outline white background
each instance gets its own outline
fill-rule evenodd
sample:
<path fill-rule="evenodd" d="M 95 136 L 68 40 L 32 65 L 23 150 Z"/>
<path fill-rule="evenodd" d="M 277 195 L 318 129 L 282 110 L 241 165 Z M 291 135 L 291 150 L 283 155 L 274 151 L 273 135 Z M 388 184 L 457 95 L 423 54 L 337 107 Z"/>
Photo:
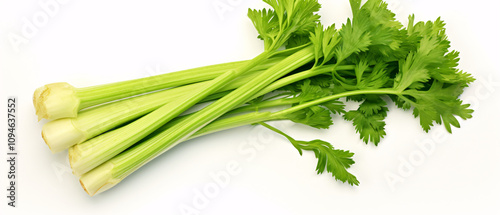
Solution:
<path fill-rule="evenodd" d="M 313 154 L 307 153 L 301 157 L 293 147 L 282 138 L 267 132 L 264 128 L 247 126 L 193 140 L 182 144 L 153 161 L 112 189 L 95 197 L 88 197 L 68 168 L 66 153 L 52 154 L 41 139 L 40 132 L 43 122 L 37 122 L 31 100 L 33 91 L 38 87 L 48 83 L 64 81 L 80 87 L 131 79 L 207 65 L 251 58 L 262 51 L 262 44 L 246 15 L 247 8 L 260 8 L 265 5 L 259 1 L 228 0 L 138 1 L 69 1 L 58 3 L 58 10 L 48 16 L 47 23 L 38 23 L 36 32 L 31 35 L 23 35 L 22 29 L 37 16 L 43 22 L 44 11 L 39 4 L 50 1 L 13 1 L 1 0 L 0 5 L 0 138 L 0 214 L 136 214 L 149 212 L 155 214 L 183 214 L 180 208 L 190 208 L 200 214 L 458 214 L 500 214 L 500 147 L 499 104 L 500 78 L 497 64 L 499 60 L 499 2 L 487 0 L 463 1 L 439 0 L 389 0 L 390 7 L 405 24 L 409 13 L 415 13 L 418 20 L 434 20 L 440 16 L 448 23 L 447 28 L 453 48 L 462 52 L 460 68 L 474 75 L 478 80 L 464 93 L 463 98 L 472 103 L 475 111 L 473 119 L 467 121 L 450 136 L 439 125 L 428 134 L 422 131 L 410 112 L 403 112 L 392 107 L 387 122 L 387 136 L 378 147 L 362 143 L 351 124 L 338 118 L 332 129 L 320 131 L 286 122 L 275 124 L 298 139 L 309 140 L 318 138 L 332 142 L 335 147 L 354 151 L 356 163 L 350 170 L 362 182 L 358 188 L 337 182 L 328 174 L 316 175 L 314 169 L 316 161 Z M 7 206 L 6 193 L 7 180 L 6 145 L 6 96 L 18 96 L 18 150 L 20 154 L 18 164 L 18 197 L 15 210 Z M 321 12 L 324 24 L 341 23 L 350 15 L 348 0 L 322 0 L 323 8 Z M 212 174 L 225 171 L 227 164 L 238 164 L 237 172 L 231 176 L 227 186 L 217 185 L 211 196 L 200 197 L 199 193 L 216 184 Z M 13 45 L 9 38 L 13 35 L 26 36 L 26 43 Z M 425 143 L 436 147 L 425 155 L 419 145 Z M 401 181 L 392 183 L 387 179 L 388 175 L 401 177 Z M 419 154 L 424 156 L 416 163 Z"/>

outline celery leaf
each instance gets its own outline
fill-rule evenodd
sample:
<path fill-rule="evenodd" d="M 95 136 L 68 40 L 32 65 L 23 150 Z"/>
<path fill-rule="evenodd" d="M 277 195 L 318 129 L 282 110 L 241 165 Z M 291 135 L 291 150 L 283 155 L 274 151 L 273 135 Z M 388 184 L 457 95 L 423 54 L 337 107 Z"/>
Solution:
<path fill-rule="evenodd" d="M 278 129 L 271 126 L 265 123 L 259 123 L 269 129 L 283 136 L 288 139 L 293 146 L 298 150 L 300 155 L 302 155 L 303 151 L 313 151 L 318 161 L 316 168 L 317 173 L 320 174 L 324 173 L 325 171 L 331 173 L 334 178 L 342 182 L 347 183 L 351 185 L 359 185 L 359 182 L 356 177 L 347 171 L 355 162 L 352 158 L 354 154 L 348 151 L 340 150 L 336 149 L 329 143 L 321 140 L 303 141 L 299 141 L 286 134 Z"/>

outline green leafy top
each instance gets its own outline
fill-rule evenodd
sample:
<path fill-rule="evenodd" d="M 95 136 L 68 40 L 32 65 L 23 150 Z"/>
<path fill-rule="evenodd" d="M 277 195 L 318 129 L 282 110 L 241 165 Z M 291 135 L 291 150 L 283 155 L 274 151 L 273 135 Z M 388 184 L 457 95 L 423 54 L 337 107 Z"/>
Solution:
<path fill-rule="evenodd" d="M 445 33 L 444 22 L 439 18 L 433 22 L 419 22 L 415 24 L 414 16 L 410 16 L 408 29 L 402 29 L 400 23 L 393 19 L 394 14 L 387 9 L 386 4 L 379 0 L 368 0 L 362 7 L 360 1 L 351 1 L 353 8 L 353 26 L 346 24 L 340 32 L 344 32 L 344 27 L 355 27 L 357 23 L 362 28 L 367 29 L 371 44 L 366 50 L 351 56 L 348 61 L 357 65 L 351 73 L 334 73 L 333 79 L 336 93 L 359 90 L 363 91 L 381 89 L 389 89 L 393 93 L 387 94 L 396 102 L 397 106 L 406 110 L 413 108 L 414 117 L 419 117 L 422 128 L 427 132 L 435 124 L 443 124 L 450 133 L 451 126 L 460 127 L 457 117 L 464 119 L 471 118 L 472 110 L 458 98 L 465 87 L 475 80 L 470 75 L 456 68 L 459 60 L 457 51 L 449 51 L 450 43 Z M 377 99 L 363 94 L 349 97 L 351 99 L 362 102 L 358 110 L 347 112 L 344 118 L 353 122 L 363 141 L 378 144 L 385 134 L 383 121 L 387 114 L 386 103 L 378 97 Z M 369 104 L 378 106 L 379 112 L 368 113 L 364 110 Z M 380 32 L 372 26 L 379 26 Z"/>
<path fill-rule="evenodd" d="M 296 102 L 291 108 L 283 111 L 284 118 L 316 128 L 322 129 L 333 126 L 333 114 L 341 114 L 345 120 L 351 121 L 361 139 L 366 143 L 370 142 L 378 145 L 385 136 L 385 120 L 389 110 L 387 102 L 392 99 L 396 106 L 405 110 L 412 110 L 414 116 L 420 120 L 421 127 L 428 132 L 434 124 L 443 124 L 448 131 L 452 133 L 452 126 L 460 128 L 459 119 L 468 119 L 472 117 L 472 110 L 458 98 L 474 79 L 471 75 L 458 69 L 459 53 L 450 49 L 450 42 L 446 35 L 444 22 L 439 18 L 433 22 L 415 22 L 414 15 L 410 16 L 407 29 L 395 19 L 395 14 L 387 9 L 387 4 L 381 0 L 368 0 L 365 4 L 361 4 L 361 0 L 350 0 L 353 16 L 339 30 L 333 25 L 325 28 L 322 24 L 310 20 L 306 26 L 310 35 L 293 34 L 288 42 L 288 47 L 298 47 L 305 44 L 313 43 L 315 60 L 310 73 L 321 70 L 331 72 L 303 80 L 280 89 L 282 96 L 292 96 Z M 334 149 L 329 143 L 319 140 L 307 141 L 298 141 L 266 124 L 262 124 L 270 129 L 286 137 L 301 154 L 303 150 L 313 151 L 318 159 L 317 173 L 328 171 L 338 180 L 352 184 L 360 183 L 346 170 L 352 163 L 352 153 Z M 344 103 L 338 100 L 343 97 L 360 103 L 357 109 L 346 112 Z M 270 44 L 274 43 L 278 31 L 262 31 L 261 37 Z M 277 11 L 290 10 L 291 6 L 286 6 L 278 1 L 266 1 Z M 281 29 L 278 19 L 288 21 L 288 17 L 273 15 L 275 29 Z M 337 70 L 339 66 L 352 69 Z"/>
<path fill-rule="evenodd" d="M 309 32 L 313 31 L 315 26 L 319 21 L 320 16 L 315 12 L 318 12 L 321 6 L 316 0 L 263 0 L 274 9 L 269 9 L 255 10 L 249 9 L 248 16 L 252 21 L 259 34 L 259 38 L 264 41 L 265 50 L 270 51 L 274 51 L 286 44 L 291 37 L 300 38 L 304 36 L 304 35 L 309 36 Z"/>
<path fill-rule="evenodd" d="M 315 58 L 316 61 L 315 64 L 317 66 L 323 65 L 329 62 L 335 55 L 335 51 L 337 47 L 341 40 L 341 37 L 339 33 L 335 28 L 335 24 L 325 29 L 322 24 L 318 24 L 313 33 L 311 31 L 310 40 L 314 46 Z M 320 59 L 322 59 L 321 64 L 319 64 Z"/>
<path fill-rule="evenodd" d="M 441 19 L 431 22 L 419 22 L 414 25 L 414 16 L 410 16 L 408 29 L 403 29 L 401 24 L 394 19 L 394 14 L 387 9 L 387 5 L 379 0 L 369 0 L 363 5 L 358 1 L 350 1 L 353 6 L 353 17 L 339 31 L 333 26 L 325 28 L 319 23 L 309 37 L 315 48 L 316 68 L 326 65 L 330 62 L 340 63 L 343 59 L 355 65 L 353 70 L 341 72 L 334 70 L 331 76 L 324 76 L 299 83 L 296 88 L 288 86 L 291 95 L 299 95 L 302 99 L 300 104 L 339 93 L 354 91 L 369 91 L 385 89 L 389 92 L 378 95 L 366 95 L 362 94 L 349 96 L 348 99 L 361 102 L 358 109 L 345 113 L 344 119 L 352 121 L 363 142 L 378 144 L 385 135 L 385 119 L 389 110 L 382 96 L 390 96 L 398 106 L 406 110 L 413 108 L 414 117 L 419 117 L 422 128 L 427 132 L 435 124 L 443 124 L 451 133 L 451 126 L 460 127 L 457 118 L 470 119 L 472 111 L 458 97 L 466 86 L 474 80 L 470 75 L 457 69 L 458 63 L 458 52 L 449 50 L 450 44 L 445 33 L 444 24 Z M 290 120 L 317 128 L 329 128 L 333 123 L 330 114 L 344 113 L 342 101 L 334 100 L 327 104 L 315 105 L 287 115 Z"/>

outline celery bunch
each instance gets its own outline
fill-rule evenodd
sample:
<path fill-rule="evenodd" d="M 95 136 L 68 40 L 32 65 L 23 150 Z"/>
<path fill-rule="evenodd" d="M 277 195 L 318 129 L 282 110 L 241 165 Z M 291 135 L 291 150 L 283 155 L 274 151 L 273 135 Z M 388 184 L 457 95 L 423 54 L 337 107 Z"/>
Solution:
<path fill-rule="evenodd" d="M 53 120 L 44 125 L 41 135 L 54 153 L 69 149 L 70 164 L 88 195 L 94 195 L 112 187 L 145 164 L 183 141 L 219 131 L 250 124 L 259 124 L 285 137 L 301 154 L 305 151 L 312 151 L 318 159 L 316 170 L 319 174 L 327 171 L 337 180 L 353 185 L 360 184 L 355 176 L 347 171 L 353 163 L 353 153 L 335 148 L 329 143 L 321 140 L 299 141 L 266 123 L 270 121 L 289 120 L 320 129 L 328 128 L 333 125 L 332 116 L 338 114 L 352 122 L 363 141 L 378 145 L 385 134 L 385 118 L 388 112 L 387 101 L 391 100 L 400 108 L 413 111 L 413 116 L 420 118 L 421 127 L 427 132 L 434 124 L 442 124 L 451 132 L 451 126 L 460 127 L 457 118 L 470 119 L 472 110 L 458 98 L 462 92 L 474 80 L 471 75 L 458 69 L 458 52 L 449 50 L 450 44 L 446 35 L 443 20 L 416 23 L 411 15 L 407 28 L 403 26 L 382 0 L 369 0 L 363 5 L 360 0 L 350 0 L 353 16 L 340 29 L 333 26 L 324 27 L 320 22 L 318 12 L 321 6 L 316 0 L 263 0 L 273 9 L 249 10 L 248 15 L 264 43 L 264 52 L 250 60 L 204 67 L 147 78 L 87 88 L 75 88 L 65 83 L 49 84 L 35 91 L 34 102 L 38 117 Z M 358 110 L 346 111 L 342 99 L 360 102 Z M 197 104 L 206 102 L 210 104 L 197 112 L 186 114 L 186 110 Z"/>

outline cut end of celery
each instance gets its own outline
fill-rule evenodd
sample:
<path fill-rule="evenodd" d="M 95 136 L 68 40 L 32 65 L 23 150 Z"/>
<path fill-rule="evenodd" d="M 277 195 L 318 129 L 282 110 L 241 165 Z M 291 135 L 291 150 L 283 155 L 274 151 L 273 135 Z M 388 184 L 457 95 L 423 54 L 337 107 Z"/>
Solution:
<path fill-rule="evenodd" d="M 69 148 L 68 151 L 69 163 L 72 170 L 72 172 L 76 177 L 80 177 L 84 175 L 86 173 L 97 167 L 105 161 L 99 163 L 99 160 L 95 158 L 89 158 L 88 154 L 92 154 L 97 152 L 92 150 L 86 150 L 82 149 L 90 146 L 86 145 L 78 144 Z"/>
<path fill-rule="evenodd" d="M 84 174 L 80 179 L 80 183 L 82 187 L 87 193 L 88 195 L 93 196 L 107 190 L 111 188 L 117 184 L 121 181 L 121 179 L 117 179 L 113 177 L 113 170 L 114 166 L 111 162 L 107 162 L 97 167 L 89 172 Z"/>
<path fill-rule="evenodd" d="M 79 165 L 75 164 L 79 157 L 79 153 L 76 152 L 79 151 L 77 148 L 78 145 L 76 145 L 71 147 L 68 150 L 69 163 L 72 170 L 73 170 L 72 172 L 75 176 L 80 177 L 82 174 L 81 175 L 78 170 L 77 172 L 77 166 Z"/>
<path fill-rule="evenodd" d="M 93 196 L 93 194 L 89 193 L 89 192 L 85 186 L 85 184 L 81 181 L 83 180 L 79 180 L 79 181 L 81 185 L 84 190 L 88 195 Z"/>
<path fill-rule="evenodd" d="M 63 118 L 71 118 L 76 117 L 79 109 L 80 101 L 77 96 L 76 88 L 67 83 L 62 82 L 60 83 L 55 83 L 46 85 L 35 90 L 33 97 L 33 101 L 37 116 L 39 121 L 44 118 L 50 120 L 58 119 Z"/>
<path fill-rule="evenodd" d="M 49 147 L 53 153 L 56 153 L 67 149 L 72 146 L 82 142 L 86 140 L 86 134 L 74 126 L 72 118 L 63 118 L 65 119 L 60 119 L 49 122 L 45 124 L 42 128 L 42 136 L 45 142 Z"/>

